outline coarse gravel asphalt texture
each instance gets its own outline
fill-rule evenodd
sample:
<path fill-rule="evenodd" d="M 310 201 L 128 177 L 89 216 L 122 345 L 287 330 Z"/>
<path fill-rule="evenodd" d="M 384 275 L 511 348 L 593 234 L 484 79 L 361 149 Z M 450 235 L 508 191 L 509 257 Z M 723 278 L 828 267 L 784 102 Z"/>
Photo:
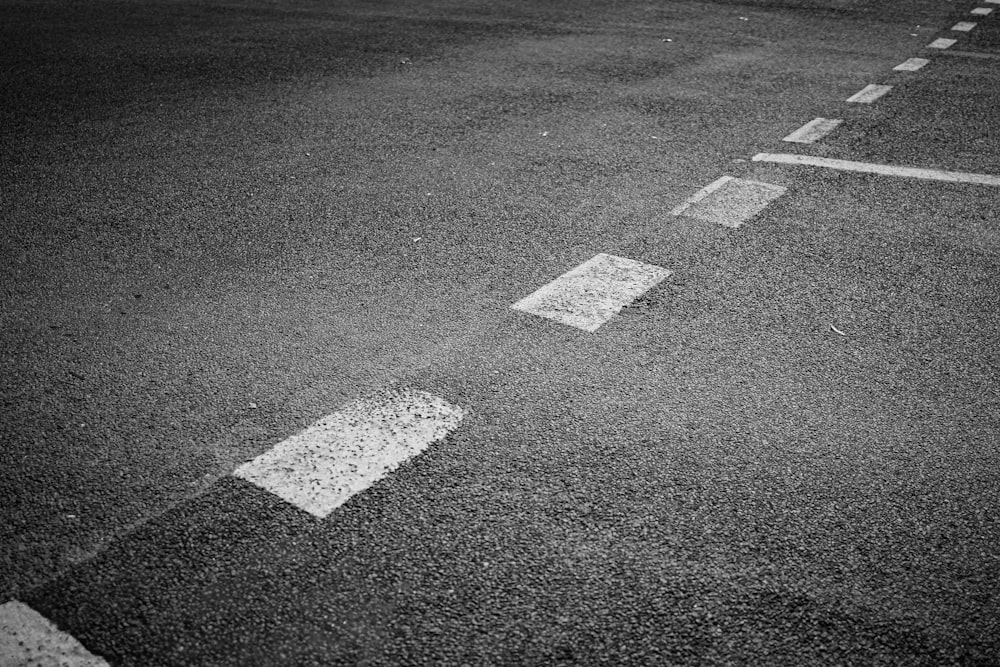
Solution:
<path fill-rule="evenodd" d="M 975 0 L 694 0 L 144 1 L 0 0 L 0 286 L 0 601 L 23 600 L 113 665 L 804 665 L 1000 665 L 1000 189 L 752 162 L 757 152 L 779 152 L 1000 175 L 1000 16 L 968 18 Z M 394 386 L 427 391 L 463 409 L 459 429 L 321 520 L 230 474 L 236 467 L 353 399 Z M 674 273 L 592 334 L 509 309 L 511 304 L 602 251 L 666 268 Z M 784 186 L 788 192 L 736 230 L 669 213 L 675 206 L 724 174 Z M 845 120 L 828 138 L 806 146 L 780 140 L 816 116 Z M 894 87 L 871 106 L 844 101 L 871 82 Z M 940 35 L 959 40 L 948 56 L 924 47 Z M 916 73 L 891 69 L 911 56 L 932 61 Z M 948 30 L 959 20 L 978 21 L 969 35 Z"/>

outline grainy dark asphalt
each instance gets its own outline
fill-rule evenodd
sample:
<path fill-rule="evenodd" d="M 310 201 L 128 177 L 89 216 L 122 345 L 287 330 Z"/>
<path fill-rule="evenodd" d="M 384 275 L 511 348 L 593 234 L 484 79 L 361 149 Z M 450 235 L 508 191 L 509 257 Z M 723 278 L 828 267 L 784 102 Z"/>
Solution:
<path fill-rule="evenodd" d="M 1000 58 L 939 54 L 923 47 L 961 19 L 980 22 L 953 49 L 1000 57 L 1000 17 L 969 18 L 974 2 L 833 0 L 660 2 L 618 1 L 87 2 L 1 0 L 0 10 L 0 223 L 3 227 L 0 328 L 0 601 L 23 600 L 115 665 L 552 664 L 1000 664 L 1000 346 L 1000 190 L 753 163 L 763 150 L 1000 175 Z M 355 397 L 393 385 L 421 388 L 462 407 L 468 416 L 456 432 L 321 521 L 230 475 L 235 467 Z M 675 273 L 593 334 L 510 310 L 509 305 L 601 251 L 669 268 Z M 668 213 L 688 196 L 726 173 L 786 186 L 787 194 L 736 231 Z M 827 139 L 802 147 L 780 139 L 816 116 L 845 119 Z M 843 102 L 870 82 L 895 86 L 873 106 Z M 932 59 L 917 73 L 891 69 L 913 55 Z"/>

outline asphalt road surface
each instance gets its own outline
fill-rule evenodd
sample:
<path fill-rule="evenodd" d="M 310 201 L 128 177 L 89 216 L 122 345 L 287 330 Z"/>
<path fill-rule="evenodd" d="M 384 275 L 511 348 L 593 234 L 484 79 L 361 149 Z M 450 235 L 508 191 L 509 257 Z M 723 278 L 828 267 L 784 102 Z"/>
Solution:
<path fill-rule="evenodd" d="M 1000 665 L 1000 3 L 995 0 L 118 0 L 0 0 L 0 663 L 137 665 Z M 238 471 L 329 414 L 386 429 L 362 447 L 381 447 L 395 437 L 400 397 L 434 396 L 453 421 L 332 510 L 306 509 Z M 660 275 L 586 329 L 560 322 L 628 273 L 620 264 L 542 317 L 512 305 L 602 253 Z M 829 131 L 804 143 L 785 139 L 818 117 Z M 866 174 L 826 160 L 931 171 Z M 869 102 L 846 101 L 870 84 L 891 87 Z M 418 409 L 403 430 L 430 418 Z"/>

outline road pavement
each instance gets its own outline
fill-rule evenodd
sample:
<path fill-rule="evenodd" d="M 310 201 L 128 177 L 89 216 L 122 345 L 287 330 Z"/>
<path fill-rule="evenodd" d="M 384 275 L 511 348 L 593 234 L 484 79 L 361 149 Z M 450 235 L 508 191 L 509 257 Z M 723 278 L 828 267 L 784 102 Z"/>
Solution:
<path fill-rule="evenodd" d="M 1000 4 L 983 0 L 588 1 L 94 2 L 0 2 L 0 223 L 3 227 L 0 393 L 0 658 L 12 664 L 51 664 L 62 651 L 31 635 L 25 608 L 79 641 L 79 651 L 112 665 L 557 664 L 997 664 L 1000 660 L 1000 386 L 998 378 L 1000 187 L 754 161 L 761 154 L 785 154 L 1000 177 Z M 327 514 L 310 513 L 233 471 L 354 400 L 409 391 L 429 394 L 461 409 L 459 425 Z M 602 252 L 671 272 L 590 332 L 510 307 Z M 811 144 L 782 140 L 817 117 L 842 121 Z M 747 180 L 766 184 L 775 195 L 746 217 Z M 870 83 L 892 87 L 870 104 L 846 101 Z M 682 212 L 676 210 L 724 175 L 734 179 Z M 893 69 L 912 57 L 929 61 L 914 72 Z M 947 49 L 927 48 L 938 37 L 957 40 Z M 725 212 L 726 226 L 697 212 Z"/>

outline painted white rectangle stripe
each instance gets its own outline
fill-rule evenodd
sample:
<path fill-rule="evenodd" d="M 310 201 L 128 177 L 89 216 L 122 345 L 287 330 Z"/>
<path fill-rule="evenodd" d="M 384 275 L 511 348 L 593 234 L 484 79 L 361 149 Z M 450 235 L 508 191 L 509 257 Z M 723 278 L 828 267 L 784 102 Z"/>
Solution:
<path fill-rule="evenodd" d="M 703 200 L 712 193 L 734 180 L 734 177 L 726 175 L 721 177 L 715 181 L 704 187 L 680 205 L 671 211 L 671 215 L 676 216 L 681 215 L 693 205 Z"/>
<path fill-rule="evenodd" d="M 804 143 L 812 143 L 824 137 L 843 122 L 839 119 L 816 118 L 782 139 L 787 142 Z"/>
<path fill-rule="evenodd" d="M 91 653 L 69 634 L 60 630 L 46 618 L 27 605 L 15 600 L 0 605 L 0 665 L 7 667 L 34 665 L 56 665 L 70 667 L 109 667 L 107 662 Z"/>
<path fill-rule="evenodd" d="M 938 38 L 933 41 L 927 45 L 927 48 L 946 49 L 956 43 L 956 39 L 942 38 Z"/>
<path fill-rule="evenodd" d="M 891 90 L 893 86 L 870 84 L 857 93 L 846 99 L 847 102 L 862 103 L 870 103 L 880 98 Z"/>
<path fill-rule="evenodd" d="M 977 25 L 975 22 L 971 22 L 963 21 L 955 24 L 951 29 L 953 31 L 969 32 Z"/>
<path fill-rule="evenodd" d="M 670 270 L 626 258 L 600 253 L 514 304 L 510 308 L 542 317 L 592 333 L 612 318 L 625 306 L 672 274 Z"/>
<path fill-rule="evenodd" d="M 981 7 L 983 8 L 976 8 L 972 9 L 970 13 L 974 15 L 980 16 L 984 16 L 989 15 L 994 10 L 991 8 Z"/>
<path fill-rule="evenodd" d="M 922 58 L 918 58 L 914 57 L 907 60 L 893 68 L 895 71 L 917 71 L 929 63 L 929 60 Z"/>
<path fill-rule="evenodd" d="M 672 215 L 683 215 L 732 228 L 737 227 L 760 212 L 772 201 L 787 192 L 785 187 L 751 180 L 723 176 L 698 192 L 672 211 Z"/>
<path fill-rule="evenodd" d="M 463 416 L 461 409 L 436 396 L 420 391 L 401 389 L 390 390 L 350 402 L 340 410 L 316 422 L 301 432 L 283 441 L 267 452 L 237 468 L 232 475 L 245 479 L 320 518 L 325 517 L 355 494 L 361 492 L 458 426 Z"/>
<path fill-rule="evenodd" d="M 1000 176 L 964 172 L 960 172 L 859 162 L 794 154 L 781 154 L 759 153 L 751 159 L 756 162 L 767 162 L 784 164 L 814 166 L 840 170 L 928 180 L 996 186 L 1000 187 Z"/>

